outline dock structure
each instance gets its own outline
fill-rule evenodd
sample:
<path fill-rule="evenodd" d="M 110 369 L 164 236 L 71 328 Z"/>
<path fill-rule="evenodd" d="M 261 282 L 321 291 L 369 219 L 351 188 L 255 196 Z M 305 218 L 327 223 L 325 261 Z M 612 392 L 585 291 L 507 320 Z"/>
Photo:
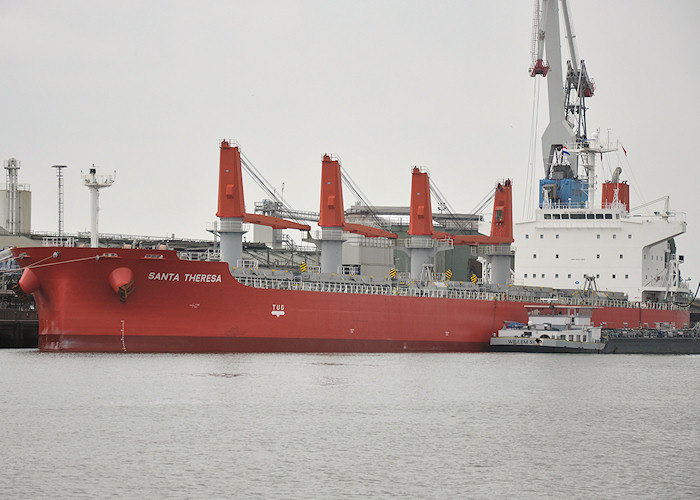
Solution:
<path fill-rule="evenodd" d="M 38 344 L 38 318 L 36 310 L 8 309 L 0 309 L 0 348 L 36 348 Z"/>

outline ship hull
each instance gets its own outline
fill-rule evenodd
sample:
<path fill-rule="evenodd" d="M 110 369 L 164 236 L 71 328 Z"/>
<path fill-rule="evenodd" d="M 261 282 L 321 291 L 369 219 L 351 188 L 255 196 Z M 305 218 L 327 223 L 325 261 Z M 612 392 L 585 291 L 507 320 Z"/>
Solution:
<path fill-rule="evenodd" d="M 70 335 L 66 334 L 48 334 L 40 336 L 39 349 L 49 351 L 104 352 L 123 352 L 196 353 L 217 353 L 238 352 L 242 353 L 265 352 L 327 352 L 350 353 L 409 352 L 478 352 L 484 350 L 481 342 L 450 342 L 325 338 L 283 338 L 277 337 L 231 338 L 207 335 L 175 336 L 132 335 L 122 341 L 121 336 L 93 334 Z"/>
<path fill-rule="evenodd" d="M 148 352 L 395 352 L 438 351 L 463 352 L 488 351 L 490 337 L 507 321 L 527 321 L 525 303 L 500 300 L 480 300 L 256 288 L 245 286 L 231 276 L 225 263 L 182 261 L 171 251 L 77 248 L 13 248 L 18 264 L 25 269 L 21 284 L 25 292 L 34 294 L 39 316 L 39 348 L 50 351 Z M 636 326 L 635 321 L 681 323 L 689 321 L 687 311 L 605 308 L 597 311 L 598 319 L 609 327 Z M 119 276 L 128 276 L 130 281 L 118 290 Z"/>

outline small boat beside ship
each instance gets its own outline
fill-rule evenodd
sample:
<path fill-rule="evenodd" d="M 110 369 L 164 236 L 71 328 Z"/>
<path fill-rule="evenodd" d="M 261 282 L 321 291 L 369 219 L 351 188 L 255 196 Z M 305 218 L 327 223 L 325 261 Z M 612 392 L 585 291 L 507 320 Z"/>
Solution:
<path fill-rule="evenodd" d="M 501 329 L 490 338 L 491 352 L 566 353 L 635 354 L 700 354 L 700 325 L 696 324 L 694 328 L 675 328 L 668 324 L 657 324 L 655 328 L 603 328 L 593 325 L 591 319 L 594 308 L 583 306 L 574 306 L 552 304 L 526 306 L 528 313 L 528 320 L 526 324 L 513 321 L 506 321 Z"/>
<path fill-rule="evenodd" d="M 605 347 L 605 343 L 602 337 L 602 327 L 593 325 L 591 320 L 593 308 L 582 306 L 575 306 L 550 304 L 548 305 L 527 305 L 528 319 L 526 324 L 508 321 L 504 325 L 490 340 L 491 350 L 497 352 L 550 352 L 573 353 L 601 353 Z"/>

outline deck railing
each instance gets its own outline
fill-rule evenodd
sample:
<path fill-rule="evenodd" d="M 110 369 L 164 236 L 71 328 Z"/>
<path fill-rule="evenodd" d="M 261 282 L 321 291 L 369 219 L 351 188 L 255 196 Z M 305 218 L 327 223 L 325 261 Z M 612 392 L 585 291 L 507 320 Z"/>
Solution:
<path fill-rule="evenodd" d="M 552 303 L 552 298 L 542 298 L 525 293 L 512 293 L 474 290 L 454 288 L 412 287 L 399 286 L 389 283 L 359 283 L 341 280 L 337 281 L 276 279 L 267 277 L 253 276 L 236 276 L 237 280 L 243 284 L 254 288 L 324 292 L 419 297 L 499 301 L 505 300 L 519 302 L 542 303 Z M 634 303 L 624 300 L 561 296 L 556 299 L 557 304 L 581 306 L 630 308 L 635 307 L 642 309 L 671 310 L 679 310 L 679 306 L 669 303 Z"/>

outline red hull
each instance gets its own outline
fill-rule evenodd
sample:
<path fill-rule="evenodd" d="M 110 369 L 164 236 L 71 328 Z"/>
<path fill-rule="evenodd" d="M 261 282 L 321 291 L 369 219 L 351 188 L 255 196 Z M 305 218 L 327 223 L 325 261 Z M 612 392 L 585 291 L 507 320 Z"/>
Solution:
<path fill-rule="evenodd" d="M 229 275 L 226 263 L 180 261 L 172 251 L 77 248 L 22 248 L 13 250 L 21 267 L 30 268 L 32 276 L 26 271 L 21 284 L 33 292 L 39 313 L 39 347 L 44 350 L 119 352 L 335 352 L 488 351 L 490 336 L 507 321 L 527 321 L 527 314 L 523 302 L 455 299 L 263 289 L 244 286 Z M 690 322 L 688 311 L 627 308 L 604 308 L 595 311 L 593 321 L 612 327 L 634 326 L 667 322 L 681 326 Z M 117 289 L 114 276 L 133 276 L 133 283 L 122 283 L 126 291 Z"/>
<path fill-rule="evenodd" d="M 303 338 L 258 337 L 254 338 L 210 336 L 204 335 L 171 337 L 146 335 L 128 336 L 123 344 L 120 337 L 105 335 L 57 335 L 49 334 L 40 336 L 39 349 L 50 351 L 111 352 L 123 351 L 134 352 L 202 353 L 253 352 L 337 352 L 341 353 L 412 352 L 477 352 L 485 350 L 483 343 L 467 342 L 414 341 L 361 339 Z"/>

